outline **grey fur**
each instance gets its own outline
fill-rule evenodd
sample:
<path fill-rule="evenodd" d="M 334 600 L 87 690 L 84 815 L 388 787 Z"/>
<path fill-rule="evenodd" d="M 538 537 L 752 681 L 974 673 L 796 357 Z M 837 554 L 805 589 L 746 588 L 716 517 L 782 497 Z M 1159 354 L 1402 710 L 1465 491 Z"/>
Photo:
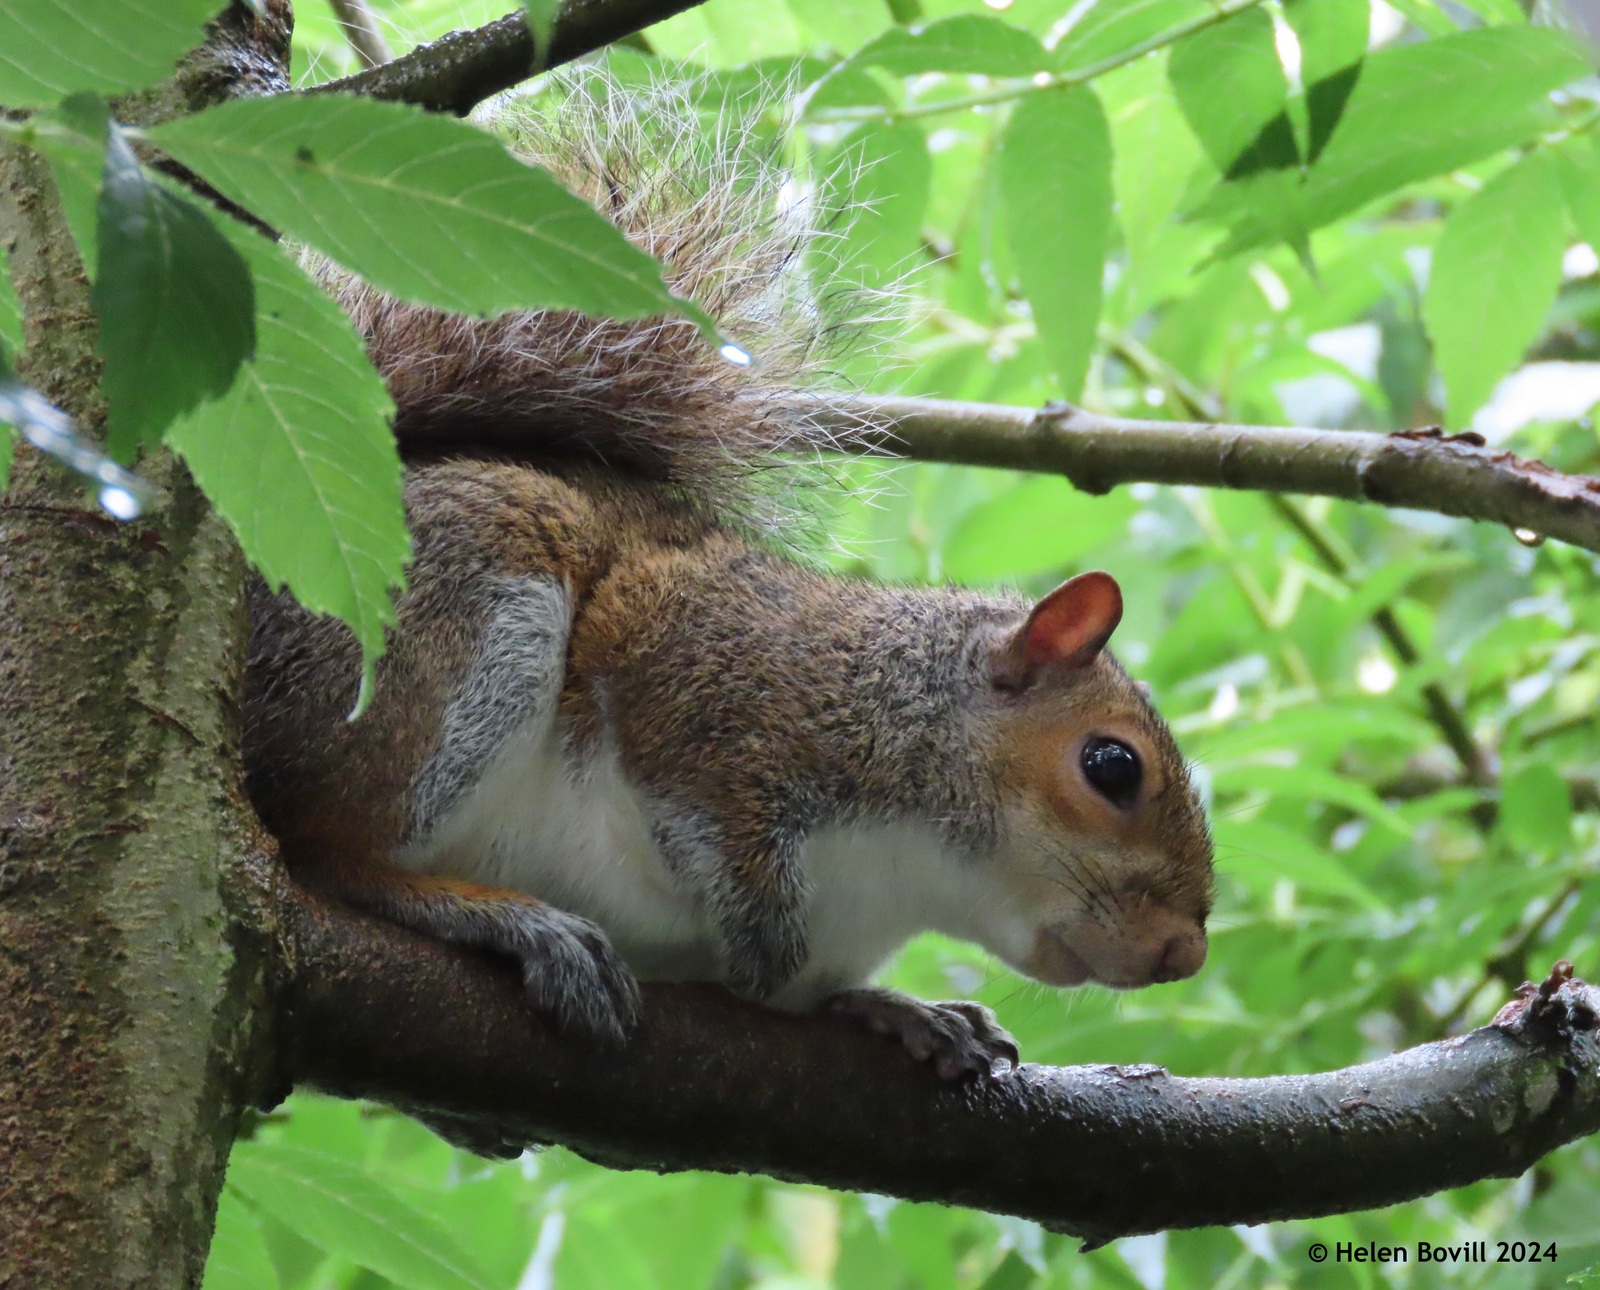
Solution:
<path fill-rule="evenodd" d="M 445 712 L 438 749 L 420 771 L 414 787 L 413 838 L 424 838 L 479 780 L 512 733 L 527 722 L 550 713 L 561 695 L 572 617 L 570 600 L 564 587 L 554 578 L 525 577 L 488 579 L 483 596 L 488 605 L 488 622 L 478 654 Z"/>
<path fill-rule="evenodd" d="M 807 910 L 810 893 L 799 859 L 804 839 L 798 828 L 764 830 L 757 869 L 768 878 L 764 885 L 741 881 L 731 857 L 749 862 L 751 845 L 740 846 L 702 810 L 657 799 L 652 811 L 652 833 L 667 869 L 701 893 L 718 932 L 719 947 L 730 986 L 751 997 L 765 999 L 783 987 L 805 964 L 808 949 Z"/>
<path fill-rule="evenodd" d="M 466 947 L 502 953 L 518 960 L 527 992 L 535 1007 L 551 1016 L 558 1028 L 620 1043 L 637 1020 L 640 1004 L 638 985 L 612 947 L 604 931 L 593 922 L 529 898 L 487 902 L 436 892 L 422 900 L 385 898 L 384 893 L 360 901 L 391 920 Z"/>

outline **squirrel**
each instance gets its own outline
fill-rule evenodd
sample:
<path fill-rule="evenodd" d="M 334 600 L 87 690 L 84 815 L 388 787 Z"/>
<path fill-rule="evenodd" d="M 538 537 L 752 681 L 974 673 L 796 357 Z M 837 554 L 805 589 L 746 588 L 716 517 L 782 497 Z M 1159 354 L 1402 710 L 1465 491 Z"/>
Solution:
<path fill-rule="evenodd" d="M 319 271 L 358 327 L 395 400 L 414 556 L 367 714 L 348 722 L 361 668 L 350 634 L 257 581 L 246 682 L 244 751 L 248 792 L 296 879 L 412 930 L 516 960 L 533 1006 L 563 1031 L 620 1041 L 639 1018 L 639 980 L 709 980 L 781 1009 L 835 1009 L 893 1036 L 945 1079 L 988 1075 L 1020 1054 L 991 1013 L 975 1002 L 929 1003 L 867 984 L 898 947 L 927 928 L 979 943 L 1017 971 L 1056 987 L 1095 981 L 1120 990 L 1192 976 L 1204 962 L 1213 865 L 1207 822 L 1169 728 L 1106 648 L 1123 610 L 1118 584 L 1105 572 L 1082 572 L 1036 602 L 948 587 L 892 587 L 812 569 L 761 530 L 774 464 L 836 446 L 795 397 L 833 326 L 805 283 L 818 235 L 802 226 L 805 204 L 775 202 L 782 176 L 743 139 L 705 141 L 683 96 L 580 83 L 554 120 L 502 109 L 515 146 L 589 199 L 762 361 L 752 370 L 729 365 L 683 320 L 616 321 L 543 311 L 472 320 L 397 301 L 324 264 Z"/>

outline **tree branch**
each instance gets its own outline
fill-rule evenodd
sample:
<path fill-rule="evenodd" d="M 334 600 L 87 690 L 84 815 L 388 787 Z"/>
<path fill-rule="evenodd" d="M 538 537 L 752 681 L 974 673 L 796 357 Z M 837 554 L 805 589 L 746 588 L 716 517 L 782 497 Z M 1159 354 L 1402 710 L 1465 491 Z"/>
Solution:
<path fill-rule="evenodd" d="M 452 32 L 389 63 L 316 87 L 312 92 L 342 92 L 410 103 L 432 110 L 464 115 L 479 103 L 548 68 L 566 63 L 704 2 L 700 0 L 567 0 L 556 20 L 546 58 L 540 59 L 521 10 L 473 31 Z"/>
<path fill-rule="evenodd" d="M 891 1043 L 838 1017 L 783 1014 L 744 1003 L 713 986 L 648 985 L 646 1022 L 626 1048 L 609 1052 L 551 1035 L 530 1012 L 511 969 L 321 902 L 263 864 L 254 875 L 263 925 L 272 929 L 282 970 L 278 1011 L 285 1080 L 494 1129 L 506 1143 L 560 1142 L 593 1159 L 618 1167 L 743 1171 L 1017 1214 L 1098 1243 L 1126 1234 L 1200 1225 L 1264 1221 L 1386 1205 L 1490 1176 L 1516 1176 L 1553 1147 L 1600 1129 L 1599 990 L 1558 975 L 1470 1036 L 1328 1074 L 1248 1080 L 1185 1079 L 1153 1067 L 1023 1067 L 982 1087 L 945 1084 Z"/>
<path fill-rule="evenodd" d="M 1445 436 L 1435 428 L 1388 433 L 1127 419 L 1102 416 L 1060 403 L 1040 409 L 906 397 L 818 395 L 818 417 L 861 452 L 887 452 L 927 461 L 1061 473 L 1086 493 L 1103 493 L 1120 484 L 1139 481 L 1321 495 L 1494 522 L 1600 552 L 1600 477 L 1566 475 L 1537 461 L 1485 446 L 1475 434 Z"/>
<path fill-rule="evenodd" d="M 1127 334 L 1102 327 L 1101 334 L 1110 351 L 1146 380 L 1161 386 L 1193 417 L 1213 423 L 1226 415 L 1219 401 Z M 1473 737 L 1466 717 L 1438 681 L 1427 681 L 1419 689 L 1427 715 L 1459 761 L 1469 784 L 1487 786 L 1496 780 L 1494 759 Z M 1353 583 L 1356 571 L 1351 553 L 1294 501 L 1279 493 L 1268 494 L 1267 503 L 1301 538 L 1326 569 L 1348 585 Z M 1389 604 L 1376 607 L 1369 619 L 1403 667 L 1416 667 L 1422 653 Z M 1486 827 L 1488 804 L 1481 804 L 1473 813 L 1479 824 Z"/>

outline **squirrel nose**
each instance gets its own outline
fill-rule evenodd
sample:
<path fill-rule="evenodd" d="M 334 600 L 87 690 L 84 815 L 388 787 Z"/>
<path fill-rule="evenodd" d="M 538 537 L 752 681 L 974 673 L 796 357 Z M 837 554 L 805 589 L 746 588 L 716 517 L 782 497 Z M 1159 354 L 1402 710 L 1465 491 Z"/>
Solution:
<path fill-rule="evenodd" d="M 1166 983 L 1191 977 L 1199 971 L 1205 960 L 1207 951 L 1207 943 L 1203 932 L 1196 931 L 1172 936 L 1165 943 L 1153 969 L 1150 978 L 1153 983 Z"/>

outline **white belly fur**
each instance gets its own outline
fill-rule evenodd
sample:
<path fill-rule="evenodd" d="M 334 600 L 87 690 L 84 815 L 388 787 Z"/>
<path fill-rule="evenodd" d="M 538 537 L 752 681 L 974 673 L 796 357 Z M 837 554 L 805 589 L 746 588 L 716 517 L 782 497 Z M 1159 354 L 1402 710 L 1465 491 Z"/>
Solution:
<path fill-rule="evenodd" d="M 668 870 L 652 840 L 648 799 L 628 781 L 615 754 L 607 750 L 574 767 L 566 758 L 552 715 L 541 714 L 514 731 L 480 778 L 426 837 L 402 847 L 395 860 L 412 871 L 451 874 L 481 883 L 521 891 L 600 924 L 626 962 L 643 979 L 722 979 L 716 937 L 700 894 Z M 802 973 L 772 1001 L 785 1007 L 808 1008 L 830 993 L 861 984 L 910 937 L 929 927 L 981 939 L 986 923 L 1012 921 L 1010 914 L 987 907 L 994 888 L 982 881 L 973 860 L 951 854 L 929 830 L 900 822 L 829 827 L 812 836 L 801 857 L 812 890 L 808 919 L 810 953 Z"/>

